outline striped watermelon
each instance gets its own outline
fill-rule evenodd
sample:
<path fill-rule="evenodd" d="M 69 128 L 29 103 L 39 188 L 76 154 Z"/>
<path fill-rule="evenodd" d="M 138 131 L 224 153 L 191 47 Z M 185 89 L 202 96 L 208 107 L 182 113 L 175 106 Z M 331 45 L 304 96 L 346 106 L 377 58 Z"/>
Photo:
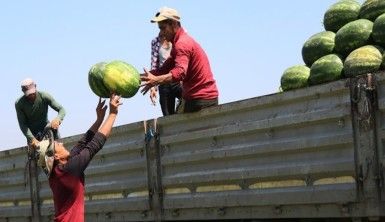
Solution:
<path fill-rule="evenodd" d="M 342 77 L 343 69 L 343 63 L 341 59 L 338 55 L 334 54 L 330 54 L 322 57 L 313 63 L 313 64 L 310 69 L 309 83 L 310 85 L 314 85 L 328 82 L 340 79 Z"/>
<path fill-rule="evenodd" d="M 374 23 L 373 28 L 372 36 L 375 43 L 383 47 L 385 47 L 385 13 L 384 13 L 376 19 Z"/>
<path fill-rule="evenodd" d="M 385 0 L 366 0 L 361 7 L 359 15 L 360 18 L 369 19 L 367 20 L 375 21 L 376 18 L 382 14 L 385 13 Z"/>
<path fill-rule="evenodd" d="M 109 89 L 105 86 L 103 81 L 104 77 L 104 75 L 105 65 L 108 64 L 104 62 L 100 62 L 92 66 L 88 74 L 88 82 L 91 89 L 97 96 L 104 98 L 108 98 L 110 97 L 110 93 Z"/>
<path fill-rule="evenodd" d="M 324 15 L 323 23 L 325 28 L 325 30 L 330 31 L 336 32 L 342 27 L 346 24 L 350 22 L 358 19 L 359 13 L 361 6 L 357 1 L 353 0 L 342 0 L 334 4 L 328 9 Z"/>
<path fill-rule="evenodd" d="M 289 67 L 289 68 L 285 70 L 281 78 L 281 89 L 284 91 L 300 88 L 304 87 L 308 85 L 308 78 L 310 73 L 310 69 L 307 66 L 303 65 L 297 65 L 295 66 Z"/>
<path fill-rule="evenodd" d="M 140 76 L 139 72 L 132 66 L 122 61 L 113 61 L 105 65 L 105 75 L 103 81 L 105 85 L 110 91 L 115 93 L 125 98 L 129 98 L 135 95 L 139 89 L 141 83 Z"/>
<path fill-rule="evenodd" d="M 332 53 L 334 49 L 334 45 L 335 33 L 330 31 L 325 31 L 316 34 L 310 37 L 305 43 L 302 48 L 302 56 L 304 61 L 306 65 L 310 67 L 314 62 L 315 61 L 323 56 L 327 55 Z"/>
<path fill-rule="evenodd" d="M 345 75 L 348 77 L 353 77 L 358 75 L 365 74 L 370 72 L 374 72 L 379 70 L 382 62 L 382 55 L 381 50 L 383 50 L 371 45 L 367 45 L 359 48 L 350 53 L 346 59 L 344 65 Z"/>
<path fill-rule="evenodd" d="M 335 51 L 339 54 L 345 56 L 354 50 L 362 46 L 369 44 L 373 28 L 373 22 L 366 19 L 361 19 L 351 22 L 345 25 L 336 33 L 335 40 Z"/>

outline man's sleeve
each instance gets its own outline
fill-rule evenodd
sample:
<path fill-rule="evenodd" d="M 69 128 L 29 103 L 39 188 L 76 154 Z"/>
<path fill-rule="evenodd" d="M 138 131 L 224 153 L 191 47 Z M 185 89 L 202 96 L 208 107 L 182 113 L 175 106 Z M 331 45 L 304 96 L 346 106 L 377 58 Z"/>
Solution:
<path fill-rule="evenodd" d="M 176 54 L 174 67 L 170 70 L 170 72 L 172 75 L 173 81 L 176 82 L 183 81 L 183 80 L 185 77 L 188 69 L 189 61 L 190 57 L 188 48 L 187 47 L 182 45 L 182 46 L 179 47 L 174 50 L 176 50 Z"/>
<path fill-rule="evenodd" d="M 106 139 L 106 137 L 102 134 L 98 132 L 97 132 L 89 143 L 87 143 L 85 147 L 81 150 L 79 154 L 72 156 L 71 156 L 68 163 L 64 169 L 72 174 L 80 176 L 85 170 L 92 159 L 99 150 L 104 146 Z"/>
<path fill-rule="evenodd" d="M 44 96 L 47 101 L 49 106 L 53 109 L 58 112 L 57 118 L 63 121 L 65 114 L 66 114 L 65 111 L 64 107 L 59 104 L 50 94 L 46 93 L 44 93 Z"/>
<path fill-rule="evenodd" d="M 15 106 L 16 112 L 19 125 L 20 128 L 25 137 L 27 138 L 28 142 L 30 142 L 34 137 L 30 129 L 28 128 L 27 123 L 27 119 L 24 113 L 19 106 L 17 102 L 16 101 Z"/>
<path fill-rule="evenodd" d="M 152 70 L 150 71 L 152 74 L 157 76 L 169 73 L 172 68 L 173 68 L 175 63 L 174 62 L 173 58 L 169 57 L 163 64 L 162 66 L 157 69 Z"/>
<path fill-rule="evenodd" d="M 79 154 L 92 139 L 94 137 L 95 133 L 93 131 L 89 130 L 83 136 L 77 143 L 71 151 L 71 155 L 75 155 Z"/>

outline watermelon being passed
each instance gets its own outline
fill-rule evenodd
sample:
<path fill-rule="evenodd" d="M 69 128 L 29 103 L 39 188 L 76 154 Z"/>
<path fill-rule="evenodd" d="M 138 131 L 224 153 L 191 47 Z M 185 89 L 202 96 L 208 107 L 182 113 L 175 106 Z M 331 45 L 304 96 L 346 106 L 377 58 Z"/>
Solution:
<path fill-rule="evenodd" d="M 345 61 L 344 66 L 345 75 L 348 77 L 353 77 L 362 74 L 366 74 L 366 73 L 378 71 L 381 65 L 382 61 L 382 52 L 381 54 L 382 49 L 380 49 L 377 47 L 371 45 L 367 45 L 359 48 L 350 53 L 348 57 L 347 57 Z"/>
<path fill-rule="evenodd" d="M 334 54 L 330 54 L 322 57 L 313 63 L 313 64 L 310 69 L 309 83 L 310 85 L 314 85 L 328 82 L 340 79 L 342 75 L 343 71 L 343 63 L 341 59 L 338 55 Z"/>
<path fill-rule="evenodd" d="M 384 13 L 378 17 L 375 21 L 373 27 L 373 29 L 372 36 L 375 43 L 383 47 L 385 47 L 385 13 Z"/>
<path fill-rule="evenodd" d="M 285 70 L 281 78 L 281 89 L 284 91 L 300 88 L 304 87 L 308 85 L 308 78 L 310 73 L 310 69 L 307 66 L 303 65 L 297 65 L 295 66 L 289 67 L 289 68 Z"/>
<path fill-rule="evenodd" d="M 325 29 L 325 30 L 330 31 L 336 32 L 342 27 L 346 24 L 350 22 L 358 19 L 359 13 L 361 6 L 357 1 L 353 0 L 342 0 L 334 4 L 328 9 L 324 15 L 324 19 L 323 22 Z"/>
<path fill-rule="evenodd" d="M 369 19 L 367 20 L 375 21 L 376 18 L 382 14 L 385 13 L 385 1 L 383 0 L 366 0 L 361 7 L 359 15 L 360 18 Z"/>
<path fill-rule="evenodd" d="M 366 19 L 360 19 L 349 23 L 345 25 L 336 33 L 335 40 L 335 50 L 339 55 L 347 56 L 351 52 L 356 49 L 362 46 L 367 45 L 370 41 L 373 28 L 373 22 Z"/>
<path fill-rule="evenodd" d="M 316 34 L 310 37 L 305 43 L 302 48 L 302 56 L 304 61 L 306 65 L 310 67 L 314 62 L 315 61 L 323 56 L 330 54 L 333 52 L 335 43 L 334 38 L 335 40 L 335 33 L 330 31 L 325 31 Z"/>
<path fill-rule="evenodd" d="M 139 72 L 131 65 L 122 61 L 113 61 L 105 65 L 105 69 L 104 73 L 105 73 L 103 81 L 105 85 L 110 91 L 115 93 L 125 98 L 129 98 L 135 95 L 139 89 L 141 83 L 140 76 Z"/>
<path fill-rule="evenodd" d="M 108 98 L 110 97 L 110 93 L 109 89 L 105 86 L 103 81 L 104 77 L 104 75 L 105 65 L 108 64 L 104 62 L 100 62 L 92 66 L 88 74 L 88 82 L 91 89 L 97 96 L 104 98 Z"/>

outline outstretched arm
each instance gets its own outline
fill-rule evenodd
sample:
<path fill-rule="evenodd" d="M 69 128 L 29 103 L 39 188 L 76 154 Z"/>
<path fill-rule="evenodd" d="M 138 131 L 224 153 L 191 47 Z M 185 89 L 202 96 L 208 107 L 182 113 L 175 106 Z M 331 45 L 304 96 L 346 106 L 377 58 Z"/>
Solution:
<path fill-rule="evenodd" d="M 141 92 L 143 95 L 147 93 L 152 87 L 162 84 L 170 83 L 173 81 L 171 72 L 163 75 L 156 76 L 152 74 L 152 73 L 145 69 L 144 68 L 145 73 L 141 74 L 140 78 L 141 78 L 142 83 L 141 86 L 143 87 L 141 91 Z"/>
<path fill-rule="evenodd" d="M 103 122 L 105 115 L 107 107 L 106 105 L 105 107 L 105 100 L 102 101 L 100 97 L 99 99 L 99 102 L 96 108 L 96 111 L 97 117 L 94 123 L 90 128 L 89 130 L 95 133 L 96 133 Z"/>
<path fill-rule="evenodd" d="M 90 140 L 85 144 L 84 148 L 78 148 L 82 146 L 79 146 L 75 151 L 71 149 L 71 155 L 73 156 L 69 162 L 66 166 L 67 170 L 68 170 L 77 175 L 81 173 L 85 170 L 89 163 L 95 155 L 103 146 L 106 140 L 110 133 L 118 112 L 118 106 L 122 104 L 119 102 L 120 96 L 117 96 L 113 93 L 110 98 L 110 109 L 109 114 L 105 121 L 102 123 L 105 115 L 106 109 L 107 107 L 104 105 L 105 101 L 102 102 L 100 98 L 96 109 L 97 119 L 88 132 L 85 137 Z M 89 133 L 92 132 L 98 131 L 98 133 Z M 102 124 L 102 125 L 99 129 L 99 127 Z"/>
<path fill-rule="evenodd" d="M 117 115 L 118 113 L 118 108 L 122 103 L 119 101 L 121 97 L 114 94 L 112 94 L 110 98 L 109 111 L 109 113 L 106 119 L 98 131 L 106 137 L 110 137 L 109 136 Z"/>
<path fill-rule="evenodd" d="M 97 117 L 95 121 L 84 136 L 79 140 L 76 146 L 71 150 L 71 154 L 77 154 L 85 147 L 87 143 L 91 141 L 95 134 L 98 130 L 103 121 L 106 112 L 107 106 L 105 106 L 105 100 L 102 101 L 100 97 L 99 100 L 98 104 L 96 108 L 96 113 Z"/>

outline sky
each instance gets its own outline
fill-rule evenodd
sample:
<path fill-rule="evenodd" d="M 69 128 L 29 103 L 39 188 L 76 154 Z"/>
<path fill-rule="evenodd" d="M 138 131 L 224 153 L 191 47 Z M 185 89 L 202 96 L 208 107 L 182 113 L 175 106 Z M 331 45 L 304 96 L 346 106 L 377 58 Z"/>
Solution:
<path fill-rule="evenodd" d="M 277 0 L 273 1 L 245 0 L 120 0 L 102 1 L 98 0 L 36 1 L 14 1 L 5 1 L 0 8 L 0 57 L 2 84 L 0 95 L 1 103 L 0 109 L 1 125 L 0 151 L 26 146 L 26 140 L 19 127 L 14 106 L 16 100 L 21 96 L 20 82 L 28 76 L 36 81 L 38 90 L 50 93 L 65 109 L 67 114 L 60 128 L 61 137 L 66 137 L 84 133 L 96 119 L 95 108 L 99 99 L 90 89 L 88 83 L 88 71 L 93 64 L 104 61 L 121 60 L 133 65 L 141 74 L 144 67 L 149 68 L 150 64 L 151 41 L 158 33 L 158 26 L 149 22 L 160 7 L 165 6 L 177 9 L 181 15 L 181 24 L 194 39 L 201 45 L 208 55 L 213 73 L 219 90 L 219 103 L 223 104 L 245 99 L 278 93 L 281 75 L 286 68 L 303 63 L 301 52 L 304 42 L 311 36 L 323 30 L 323 17 L 326 10 L 338 0 Z M 133 98 L 123 99 L 115 126 L 157 118 L 162 116 L 159 104 L 152 106 L 148 94 L 144 95 L 137 93 Z M 48 119 L 53 119 L 57 113 L 51 110 Z"/>

